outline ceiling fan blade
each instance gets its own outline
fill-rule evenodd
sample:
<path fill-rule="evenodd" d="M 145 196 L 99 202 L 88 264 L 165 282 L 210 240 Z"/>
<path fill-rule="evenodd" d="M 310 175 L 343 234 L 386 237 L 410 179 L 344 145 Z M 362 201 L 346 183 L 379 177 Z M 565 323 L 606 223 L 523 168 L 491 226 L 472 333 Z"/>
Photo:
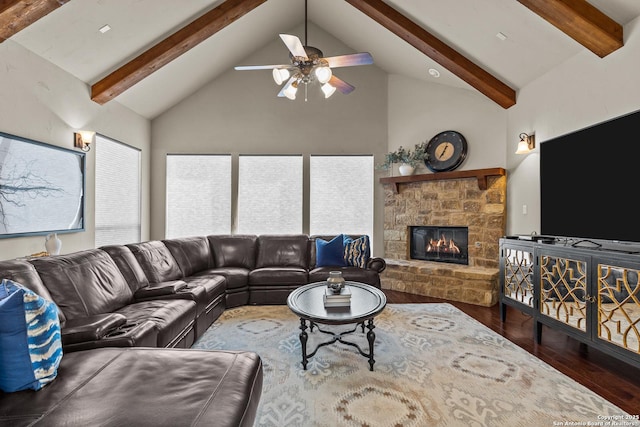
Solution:
<path fill-rule="evenodd" d="M 344 55 L 323 58 L 329 63 L 330 68 L 341 67 L 373 64 L 373 59 L 371 55 L 367 52 Z"/>
<path fill-rule="evenodd" d="M 343 94 L 348 94 L 355 90 L 355 87 L 344 81 L 334 75 L 333 75 L 328 82 L 330 84 L 333 86 Z"/>
<path fill-rule="evenodd" d="M 301 57 L 307 59 L 307 54 L 299 38 L 296 36 L 284 34 L 280 34 L 281 38 L 287 47 L 294 57 Z"/>
<path fill-rule="evenodd" d="M 261 70 L 265 69 L 284 68 L 289 69 L 291 68 L 291 64 L 279 64 L 277 65 L 259 65 L 237 66 L 233 68 L 236 70 Z"/>

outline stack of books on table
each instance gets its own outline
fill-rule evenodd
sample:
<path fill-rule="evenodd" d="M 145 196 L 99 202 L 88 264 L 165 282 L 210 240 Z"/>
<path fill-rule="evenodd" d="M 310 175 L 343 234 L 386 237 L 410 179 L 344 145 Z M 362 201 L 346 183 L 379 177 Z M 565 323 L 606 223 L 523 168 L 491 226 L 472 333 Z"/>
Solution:
<path fill-rule="evenodd" d="M 344 286 L 339 293 L 336 293 L 327 286 L 325 289 L 325 293 L 323 297 L 325 307 L 349 307 L 351 299 L 351 292 L 349 286 Z"/>

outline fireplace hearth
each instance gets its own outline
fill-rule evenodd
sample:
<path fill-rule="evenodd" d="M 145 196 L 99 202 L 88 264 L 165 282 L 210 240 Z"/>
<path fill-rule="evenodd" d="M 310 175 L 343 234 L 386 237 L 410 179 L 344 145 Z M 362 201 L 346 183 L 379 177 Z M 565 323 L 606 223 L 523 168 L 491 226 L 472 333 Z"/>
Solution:
<path fill-rule="evenodd" d="M 409 232 L 410 258 L 420 260 L 449 263 L 468 265 L 469 261 L 468 256 L 468 227 L 440 226 L 409 226 Z"/>

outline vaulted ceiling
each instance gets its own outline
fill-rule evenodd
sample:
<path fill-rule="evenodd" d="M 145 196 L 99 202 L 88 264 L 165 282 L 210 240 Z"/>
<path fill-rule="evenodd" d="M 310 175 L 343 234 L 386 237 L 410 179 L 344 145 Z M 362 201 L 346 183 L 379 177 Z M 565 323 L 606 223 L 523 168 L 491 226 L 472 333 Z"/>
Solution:
<path fill-rule="evenodd" d="M 304 22 L 304 0 L 54 0 L 0 0 L 0 42 L 10 39 L 89 84 L 88 96 L 101 105 L 114 100 L 149 118 L 155 117 L 221 74 L 248 60 L 253 52 Z M 434 0 L 415 2 L 399 0 L 308 0 L 308 19 L 354 50 L 371 52 L 376 65 L 387 72 L 480 92 L 503 108 L 516 104 L 519 89 L 572 56 L 584 51 L 603 58 L 624 47 L 623 25 L 640 16 L 640 1 L 633 0 Z M 103 34 L 98 30 L 107 23 L 112 29 Z M 434 78 L 428 69 L 438 69 L 440 77 Z"/>

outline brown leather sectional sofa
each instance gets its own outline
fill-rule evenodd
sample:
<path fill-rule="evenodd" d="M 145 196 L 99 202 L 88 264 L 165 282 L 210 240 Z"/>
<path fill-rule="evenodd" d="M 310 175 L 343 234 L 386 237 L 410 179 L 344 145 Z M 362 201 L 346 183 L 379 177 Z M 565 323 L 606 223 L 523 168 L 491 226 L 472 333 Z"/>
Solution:
<path fill-rule="evenodd" d="M 250 304 L 284 304 L 290 291 L 306 283 L 325 280 L 331 270 L 341 270 L 346 279 L 381 287 L 379 275 L 386 266 L 382 258 L 371 258 L 365 268 L 341 266 L 316 267 L 315 236 L 301 235 L 217 235 L 170 239 L 104 247 L 63 255 L 22 260 L 0 261 L 0 276 L 20 283 L 59 306 L 64 356 L 56 380 L 42 390 L 0 394 L 0 424 L 23 425 L 69 425 L 76 420 L 91 420 L 83 425 L 253 425 L 262 387 L 262 366 L 260 358 L 250 351 L 224 352 L 187 350 L 227 308 Z M 194 404 L 185 406 L 182 397 Z"/>

